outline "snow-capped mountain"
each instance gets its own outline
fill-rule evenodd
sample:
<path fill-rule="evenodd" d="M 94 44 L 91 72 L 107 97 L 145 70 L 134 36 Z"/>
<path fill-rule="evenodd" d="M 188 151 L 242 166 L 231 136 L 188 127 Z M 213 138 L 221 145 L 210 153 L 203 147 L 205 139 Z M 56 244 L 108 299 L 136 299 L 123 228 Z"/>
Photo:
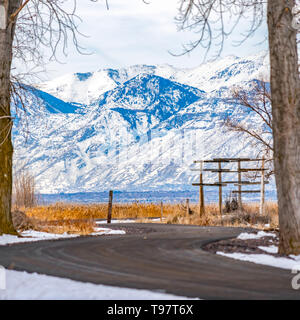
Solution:
<path fill-rule="evenodd" d="M 256 55 L 250 56 L 246 58 L 239 58 L 235 56 L 230 56 L 214 61 L 203 64 L 195 68 L 187 69 L 179 69 L 167 64 L 154 66 L 142 65 L 136 65 L 125 68 L 117 69 L 104 69 L 94 72 L 68 74 L 63 76 L 39 85 L 40 89 L 66 102 L 75 102 L 88 105 L 98 98 L 102 94 L 135 77 L 140 74 L 146 74 L 159 76 L 176 82 L 198 88 L 207 92 L 216 90 L 224 86 L 229 87 L 247 80 L 262 78 L 267 82 L 269 75 L 269 60 L 267 52 L 263 52 Z"/>
<path fill-rule="evenodd" d="M 121 113 L 132 114 L 139 112 L 155 116 L 161 121 L 162 121 L 200 99 L 204 92 L 192 87 L 180 84 L 158 76 L 147 74 L 140 74 L 135 77 L 118 86 L 114 89 L 103 94 L 98 101 L 98 107 L 106 106 Z"/>
<path fill-rule="evenodd" d="M 234 114 L 244 121 L 260 121 L 255 115 L 227 101 L 233 86 L 251 86 L 251 81 L 265 76 L 269 73 L 266 52 L 258 55 L 245 58 L 229 57 L 205 64 L 193 69 L 179 69 L 168 65 L 158 66 L 138 65 L 116 70 L 105 69 L 94 72 L 70 74 L 29 89 L 29 111 L 26 116 L 22 117 L 14 128 L 15 164 L 16 171 L 23 167 L 34 173 L 40 193 L 104 191 L 109 189 L 122 190 L 166 190 L 191 189 L 191 183 L 197 179 L 197 174 L 189 170 L 193 160 L 202 158 L 255 155 L 257 150 L 253 150 L 249 142 L 242 139 L 237 133 L 229 132 L 223 126 L 224 120 L 229 114 Z"/>

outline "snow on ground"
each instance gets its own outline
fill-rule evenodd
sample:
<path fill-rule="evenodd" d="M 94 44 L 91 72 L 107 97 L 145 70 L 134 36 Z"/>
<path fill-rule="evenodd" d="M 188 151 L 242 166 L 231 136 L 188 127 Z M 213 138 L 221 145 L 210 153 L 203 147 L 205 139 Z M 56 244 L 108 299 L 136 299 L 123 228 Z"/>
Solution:
<path fill-rule="evenodd" d="M 19 233 L 23 236 L 22 237 L 6 234 L 0 236 L 0 245 L 4 245 L 17 243 L 32 242 L 43 240 L 48 240 L 65 238 L 69 238 L 78 236 L 78 235 L 63 233 L 65 234 L 55 234 L 51 233 L 41 232 L 30 230 L 31 231 L 26 231 Z"/>
<path fill-rule="evenodd" d="M 11 270 L 5 270 L 0 267 L 0 280 L 3 279 L 1 272 L 5 272 L 5 281 L 6 289 L 1 289 L 3 283 L 0 283 L 0 300 L 18 300 L 22 299 L 31 300 L 39 300 L 52 299 L 61 300 L 65 299 L 80 300 L 182 300 L 190 298 L 163 293 L 163 290 L 152 291 L 115 287 L 81 282 L 68 279 L 34 273 L 30 273 Z M 54 234 L 30 230 L 21 233 L 23 238 L 10 235 L 4 235 L 0 236 L 0 245 L 44 240 L 79 237 L 78 235 L 64 234 Z M 124 234 L 127 232 L 121 230 L 115 230 L 100 227 L 102 228 L 95 228 L 95 232 L 91 235 Z"/>
<path fill-rule="evenodd" d="M 278 247 L 274 245 L 270 245 L 272 246 L 258 246 L 258 248 L 262 250 L 267 252 L 268 253 L 274 253 L 274 254 L 278 253 Z"/>
<path fill-rule="evenodd" d="M 95 232 L 90 235 L 105 235 L 103 234 L 107 235 L 110 234 L 108 235 L 117 234 L 126 234 L 126 232 L 122 230 L 114 230 L 106 228 L 95 228 Z"/>
<path fill-rule="evenodd" d="M 137 221 L 138 220 L 130 219 L 123 219 L 119 220 L 115 219 L 113 219 L 112 218 L 111 223 L 136 223 Z M 107 220 L 99 220 L 95 222 L 97 223 L 95 224 L 107 224 Z"/>
<path fill-rule="evenodd" d="M 279 268 L 293 270 L 291 269 L 296 269 L 296 268 L 300 270 L 300 255 L 292 258 L 282 257 L 276 257 L 271 255 L 265 254 L 256 254 L 234 253 L 226 253 L 218 251 L 217 254 L 235 259 L 245 261 L 252 262 L 258 264 L 266 265 Z"/>
<path fill-rule="evenodd" d="M 71 299 L 74 300 L 178 300 L 191 299 L 185 297 L 177 296 L 160 292 L 116 287 L 89 283 L 85 283 L 68 279 L 38 274 L 9 270 L 5 270 L 6 278 L 6 290 L 0 290 L 0 300 L 6 300 L 4 299 L 15 300 L 25 299 L 28 300 L 46 300 L 44 299 L 57 300 Z"/>
<path fill-rule="evenodd" d="M 237 238 L 237 239 L 244 240 L 253 239 L 257 239 L 268 236 L 269 237 L 276 237 L 276 235 L 272 233 L 268 233 L 263 231 L 259 231 L 257 234 L 251 233 L 241 233 Z"/>
<path fill-rule="evenodd" d="M 0 236 L 0 245 L 4 245 L 18 243 L 31 242 L 45 240 L 51 240 L 67 238 L 72 238 L 80 236 L 76 234 L 71 234 L 65 233 L 61 234 L 57 234 L 42 232 L 31 230 L 27 230 L 29 231 L 24 231 L 20 233 L 22 237 L 19 237 L 11 235 L 5 234 Z M 114 230 L 107 228 L 95 228 L 95 232 L 90 235 L 100 235 L 121 234 L 125 234 L 125 231 L 121 230 Z"/>
<path fill-rule="evenodd" d="M 280 257 L 271 255 L 267 253 L 277 254 L 278 250 L 278 247 L 274 245 L 268 246 L 258 246 L 258 248 L 262 250 L 267 252 L 266 254 L 249 254 L 236 252 L 234 253 L 227 253 L 219 251 L 215 253 L 223 256 L 239 260 L 251 262 L 258 264 L 266 265 L 279 268 L 292 270 L 296 269 L 300 271 L 300 255 L 298 256 L 291 255 L 288 257 Z M 242 233 L 236 238 L 243 240 L 254 239 L 258 239 L 262 237 L 270 237 L 274 238 L 277 236 L 273 233 L 260 231 L 256 234 L 252 233 Z"/>
<path fill-rule="evenodd" d="M 140 217 L 140 219 L 119 219 L 121 220 L 116 219 L 112 219 L 111 222 L 112 223 L 136 223 L 140 221 L 141 219 Z M 142 218 L 142 219 L 149 220 L 149 222 L 160 222 L 162 218 Z M 96 224 L 107 224 L 107 220 L 98 220 L 97 219 Z M 165 220 L 165 218 L 162 219 L 163 220 Z"/>

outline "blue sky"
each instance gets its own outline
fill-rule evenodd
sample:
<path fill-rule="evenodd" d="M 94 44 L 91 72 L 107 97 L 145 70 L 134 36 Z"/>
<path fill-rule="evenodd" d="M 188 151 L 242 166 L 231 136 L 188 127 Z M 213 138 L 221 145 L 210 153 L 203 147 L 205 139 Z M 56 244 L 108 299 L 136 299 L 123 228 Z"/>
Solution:
<path fill-rule="evenodd" d="M 178 0 L 148 0 L 149 4 L 145 4 L 142 0 L 109 0 L 109 10 L 106 9 L 105 1 L 92 2 L 88 0 L 79 0 L 77 13 L 84 20 L 80 25 L 80 31 L 89 37 L 79 37 L 80 44 L 93 54 L 89 55 L 79 55 L 70 44 L 67 57 L 59 57 L 63 64 L 55 63 L 50 63 L 47 68 L 47 74 L 50 79 L 63 73 L 92 71 L 107 67 L 116 68 L 136 64 L 162 64 L 167 63 L 179 67 L 195 67 L 203 62 L 204 50 L 198 49 L 190 54 L 179 57 L 172 56 L 168 51 L 182 53 L 182 44 L 187 43 L 195 37 L 194 33 L 190 31 L 178 33 L 174 18 L 177 14 Z M 241 46 L 237 47 L 232 45 L 234 41 L 240 39 L 240 33 L 246 30 L 246 20 L 245 25 L 241 24 L 238 29 L 226 42 L 222 56 L 231 55 L 246 56 L 267 49 L 267 41 L 262 41 L 266 38 L 267 30 L 265 25 L 251 38 Z"/>

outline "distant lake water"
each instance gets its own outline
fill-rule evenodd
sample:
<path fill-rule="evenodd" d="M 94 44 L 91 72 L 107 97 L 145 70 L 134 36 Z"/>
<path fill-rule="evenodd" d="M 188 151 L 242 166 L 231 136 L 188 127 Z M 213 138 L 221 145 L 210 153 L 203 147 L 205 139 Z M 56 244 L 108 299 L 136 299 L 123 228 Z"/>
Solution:
<path fill-rule="evenodd" d="M 179 203 L 184 201 L 188 198 L 191 202 L 195 203 L 199 201 L 199 195 L 198 191 L 190 191 L 146 191 L 134 192 L 114 191 L 113 201 L 119 203 L 130 203 L 134 202 L 151 203 L 158 203 L 162 201 L 166 203 Z M 41 205 L 42 204 L 51 204 L 59 202 L 76 203 L 88 204 L 95 203 L 102 203 L 108 201 L 108 191 L 106 192 L 98 192 L 76 193 L 45 194 L 39 195 Z M 205 203 L 211 203 L 218 201 L 218 190 L 205 190 Z M 258 202 L 260 199 L 260 194 L 252 194 L 250 195 L 243 195 L 243 199 L 248 202 Z M 276 193 L 273 191 L 266 191 L 266 201 L 277 201 Z M 224 190 L 223 197 L 224 202 L 229 195 Z"/>

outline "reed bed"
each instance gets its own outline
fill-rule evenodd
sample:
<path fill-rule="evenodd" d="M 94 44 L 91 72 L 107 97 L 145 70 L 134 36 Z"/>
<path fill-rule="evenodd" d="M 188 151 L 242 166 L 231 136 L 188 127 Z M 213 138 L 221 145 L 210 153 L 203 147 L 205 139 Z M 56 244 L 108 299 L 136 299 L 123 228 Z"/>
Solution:
<path fill-rule="evenodd" d="M 248 227 L 250 226 L 262 229 L 269 228 L 278 228 L 278 212 L 277 203 L 273 202 L 267 202 L 265 206 L 265 211 L 264 215 L 259 215 L 259 203 L 253 203 L 244 204 L 242 210 L 239 209 L 220 216 L 217 204 L 209 204 L 205 206 L 205 215 L 200 218 L 198 205 L 194 204 L 190 204 L 190 214 L 188 214 L 185 204 L 163 204 L 163 222 L 170 224 L 188 224 L 204 226 L 231 226 Z M 57 203 L 49 206 L 39 206 L 31 208 L 27 208 L 25 212 L 28 217 L 41 221 L 56 222 L 83 220 L 88 221 L 95 219 L 107 219 L 108 204 L 88 204 L 90 205 Z M 153 203 L 142 203 L 137 202 L 129 204 L 113 204 L 112 215 L 112 219 L 124 219 L 129 218 L 138 219 L 144 222 L 147 218 L 154 217 L 161 218 L 161 205 Z"/>
<path fill-rule="evenodd" d="M 88 235 L 94 232 L 95 230 L 96 225 L 94 221 L 92 220 L 83 220 L 79 221 L 69 220 L 64 220 L 62 221 L 35 221 L 34 224 L 34 229 L 38 231 L 52 233 L 57 234 L 61 234 L 66 233 L 71 234 Z"/>
<path fill-rule="evenodd" d="M 29 217 L 23 212 L 15 209 L 12 213 L 12 220 L 14 225 L 16 229 L 20 232 L 27 230 L 32 230 L 51 233 L 60 234 L 66 233 L 73 234 L 87 235 L 94 232 L 96 225 L 95 221 L 91 219 L 87 220 L 86 219 L 74 220 L 59 220 L 55 221 L 41 220 L 35 217 Z"/>
<path fill-rule="evenodd" d="M 108 205 L 106 204 L 88 204 L 90 205 L 57 203 L 49 206 L 39 206 L 26 209 L 26 215 L 30 217 L 48 221 L 63 220 L 86 219 L 107 219 Z M 112 217 L 117 219 L 134 218 L 160 217 L 161 213 L 160 205 L 153 204 L 134 203 L 130 204 L 113 204 L 112 213 Z M 164 210 L 169 213 L 170 209 L 168 211 L 165 205 Z"/>
<path fill-rule="evenodd" d="M 277 203 L 271 202 L 267 202 L 265 206 L 265 211 L 263 215 L 259 215 L 259 203 L 244 204 L 242 210 L 237 210 L 224 214 L 220 217 L 218 204 L 210 204 L 205 206 L 205 215 L 200 216 L 198 212 L 200 207 L 193 205 L 191 207 L 192 215 L 183 214 L 179 212 L 166 218 L 166 223 L 190 224 L 204 226 L 217 226 L 240 227 L 252 227 L 260 229 L 277 229 L 279 225 L 278 216 L 278 210 Z"/>

